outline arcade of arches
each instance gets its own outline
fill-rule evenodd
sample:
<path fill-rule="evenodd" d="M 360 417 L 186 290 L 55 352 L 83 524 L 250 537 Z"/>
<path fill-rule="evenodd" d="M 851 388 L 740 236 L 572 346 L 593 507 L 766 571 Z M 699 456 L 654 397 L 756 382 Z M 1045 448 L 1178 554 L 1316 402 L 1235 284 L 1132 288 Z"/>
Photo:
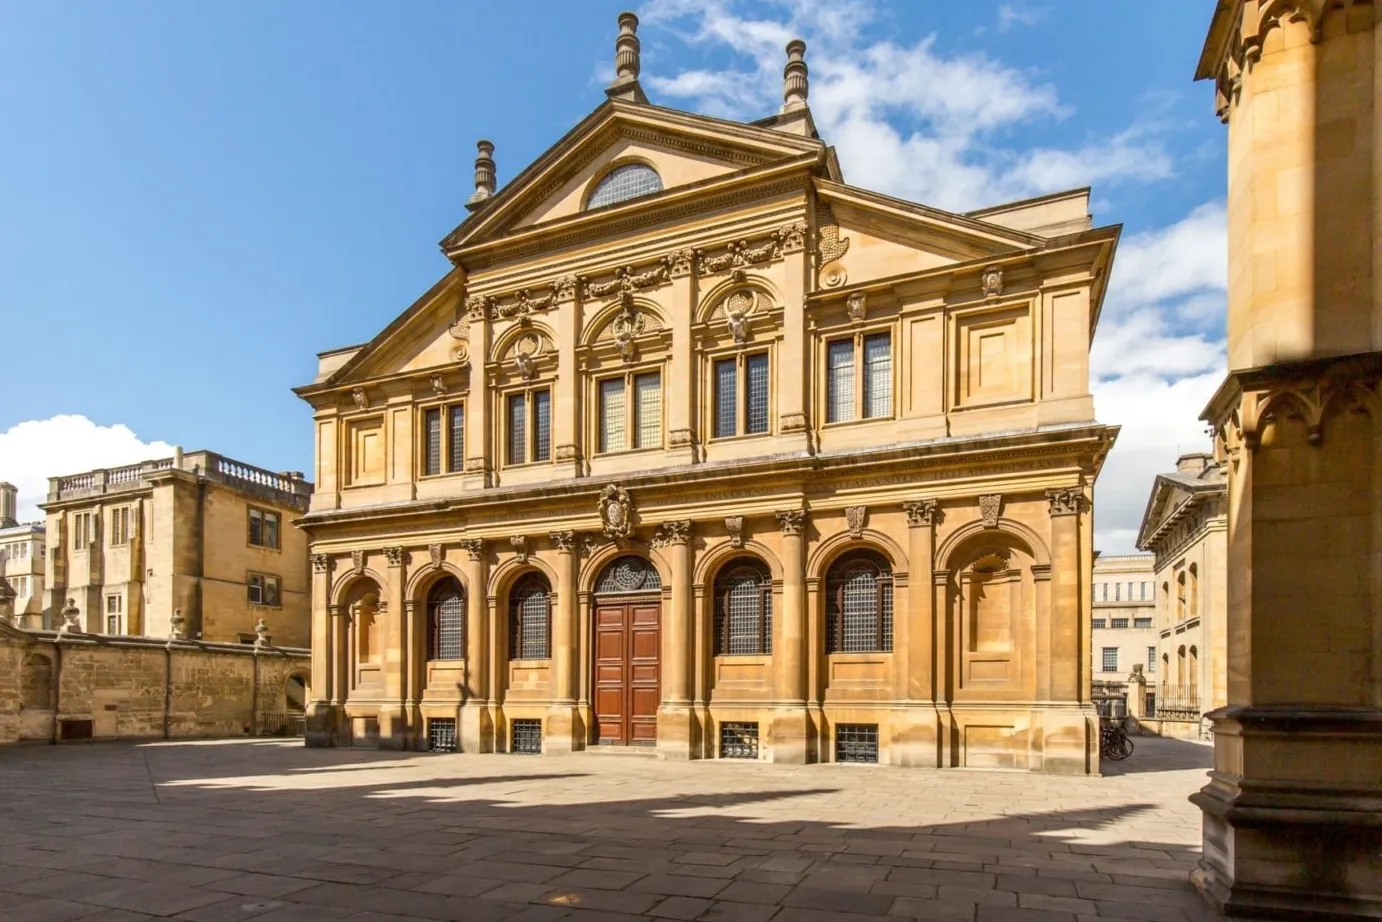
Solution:
<path fill-rule="evenodd" d="M 782 510 L 755 520 L 674 521 L 623 538 L 573 531 L 362 550 L 346 559 L 315 556 L 316 584 L 326 629 L 312 687 L 326 689 L 309 729 L 309 742 L 387 748 L 557 752 L 599 746 L 650 746 L 673 758 L 753 757 L 793 762 L 851 758 L 841 740 L 861 732 L 865 751 L 882 762 L 932 766 L 991 766 L 1078 773 L 1096 770 L 1094 717 L 1089 707 L 1079 580 L 1069 578 L 1089 555 L 1088 504 L 1079 492 L 1054 490 L 1049 495 L 1000 497 L 1002 515 L 984 514 L 975 500 L 943 503 L 927 498 L 867 509 L 868 528 L 854 510 Z"/>

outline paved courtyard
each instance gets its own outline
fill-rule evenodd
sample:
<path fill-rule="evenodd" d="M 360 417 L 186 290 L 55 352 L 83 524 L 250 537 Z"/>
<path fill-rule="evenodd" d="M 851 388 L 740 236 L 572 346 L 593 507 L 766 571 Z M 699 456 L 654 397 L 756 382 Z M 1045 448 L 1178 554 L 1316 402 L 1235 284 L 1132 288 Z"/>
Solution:
<path fill-rule="evenodd" d="M 249 741 L 15 748 L 0 750 L 0 918 L 8 922 L 124 922 L 169 917 L 190 922 L 407 922 L 530 922 L 652 919 L 799 922 L 890 920 L 1210 920 L 1186 879 L 1198 856 L 1199 813 L 1185 798 L 1202 784 L 1211 749 L 1201 744 L 1139 738 L 1135 755 L 1102 779 L 1078 779 L 977 771 L 944 772 L 841 765 L 790 767 L 734 762 L 669 763 L 634 755 L 584 754 L 565 757 L 435 755 L 304 749 L 299 742 Z"/>

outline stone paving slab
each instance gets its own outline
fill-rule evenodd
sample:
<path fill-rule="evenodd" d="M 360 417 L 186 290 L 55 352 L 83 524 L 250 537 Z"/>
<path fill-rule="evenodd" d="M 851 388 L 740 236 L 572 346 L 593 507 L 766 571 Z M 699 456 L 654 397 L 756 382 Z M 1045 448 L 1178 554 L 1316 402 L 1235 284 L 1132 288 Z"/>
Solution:
<path fill-rule="evenodd" d="M 1212 751 L 1201 743 L 1139 738 L 1134 756 L 1102 778 L 1066 778 L 997 771 L 926 771 L 850 765 L 788 766 L 732 761 L 680 763 L 592 754 L 551 757 L 410 754 L 310 749 L 293 740 L 9 747 L 0 751 L 0 918 L 7 922 L 515 922 L 674 920 L 734 922 L 850 922 L 916 920 L 1066 922 L 1125 920 L 1188 922 L 1216 919 L 1186 880 L 1199 857 L 1200 814 L 1185 798 L 1203 784 Z"/>

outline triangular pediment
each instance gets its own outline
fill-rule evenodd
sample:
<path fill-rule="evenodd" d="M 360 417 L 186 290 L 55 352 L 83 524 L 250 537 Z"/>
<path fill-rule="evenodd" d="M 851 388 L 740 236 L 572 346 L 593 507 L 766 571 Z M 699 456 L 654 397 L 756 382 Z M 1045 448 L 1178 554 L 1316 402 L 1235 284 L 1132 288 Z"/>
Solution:
<path fill-rule="evenodd" d="M 662 183 L 662 192 L 604 208 L 613 210 L 636 201 L 652 201 L 659 195 L 807 155 L 825 155 L 825 146 L 817 139 L 754 125 L 747 125 L 649 105 L 610 100 L 603 104 L 521 173 L 441 242 L 447 252 L 582 214 L 594 186 L 611 170 L 625 163 L 642 163 L 655 169 Z"/>

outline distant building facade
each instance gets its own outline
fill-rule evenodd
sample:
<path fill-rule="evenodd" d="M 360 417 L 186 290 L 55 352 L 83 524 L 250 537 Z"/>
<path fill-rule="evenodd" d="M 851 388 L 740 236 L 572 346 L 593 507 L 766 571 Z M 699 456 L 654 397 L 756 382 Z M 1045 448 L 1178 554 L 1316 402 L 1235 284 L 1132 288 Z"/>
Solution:
<path fill-rule="evenodd" d="M 12 623 L 17 627 L 36 629 L 45 627 L 44 616 L 45 569 L 46 556 L 45 525 L 41 522 L 20 523 L 17 519 L 18 491 L 12 483 L 0 483 L 0 580 L 8 590 L 0 589 L 0 594 L 10 595 Z"/>
<path fill-rule="evenodd" d="M 317 491 L 303 525 L 313 540 L 313 673 L 308 744 L 562 752 L 600 745 L 651 745 L 668 758 L 762 758 L 781 762 L 858 761 L 1079 773 L 1097 770 L 1098 726 L 1090 695 L 1091 486 L 1117 431 L 1095 421 L 1087 361 L 1119 229 L 1093 227 L 1085 189 L 958 215 L 848 185 L 807 109 L 804 45 L 789 44 L 782 113 L 745 125 L 649 105 L 639 85 L 635 16 L 621 16 L 619 75 L 602 105 L 500 191 L 490 144 L 481 142 L 470 216 L 442 242 L 451 271 L 368 343 L 321 354 L 317 379 L 296 391 L 313 406 Z"/>
<path fill-rule="evenodd" d="M 1091 667 L 1094 683 L 1123 683 L 1138 664 L 1149 677 L 1156 673 L 1158 656 L 1155 617 L 1156 608 L 1154 555 L 1097 556 L 1094 562 L 1092 583 L 1092 630 Z"/>
<path fill-rule="evenodd" d="M 48 581 L 45 624 L 55 628 L 72 618 L 88 633 L 171 637 L 175 611 L 182 617 L 181 631 L 191 640 L 254 642 L 256 623 L 263 618 L 276 645 L 306 647 L 311 636 L 307 539 L 290 522 L 307 510 L 313 485 L 296 473 L 273 473 L 204 450 L 123 467 L 51 478 L 46 504 Z"/>
<path fill-rule="evenodd" d="M 1156 689 L 1156 717 L 1167 722 L 1182 721 L 1188 725 L 1178 730 L 1168 725 L 1162 729 L 1173 735 L 1199 735 L 1202 715 L 1227 703 L 1226 619 L 1227 603 L 1227 480 L 1222 466 L 1210 454 L 1192 453 L 1179 457 L 1175 471 L 1157 475 L 1138 537 L 1138 547 L 1152 553 L 1155 557 L 1157 674 L 1148 676 L 1148 687 Z"/>

